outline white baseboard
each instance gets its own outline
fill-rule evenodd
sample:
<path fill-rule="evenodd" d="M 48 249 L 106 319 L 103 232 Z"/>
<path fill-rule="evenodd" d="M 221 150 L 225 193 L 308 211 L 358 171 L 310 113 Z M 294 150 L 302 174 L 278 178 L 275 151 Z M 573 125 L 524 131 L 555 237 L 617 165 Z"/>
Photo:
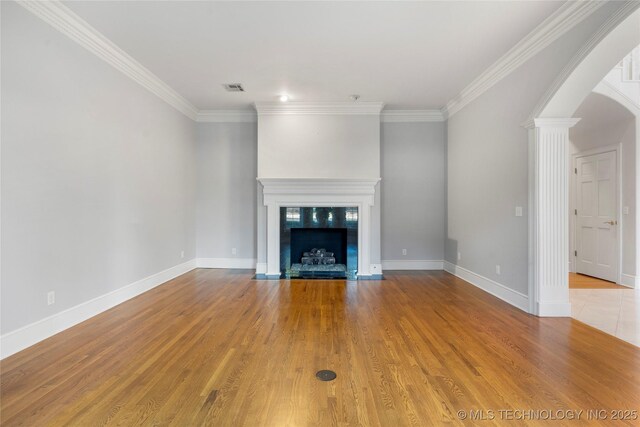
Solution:
<path fill-rule="evenodd" d="M 13 331 L 0 336 L 0 358 L 3 359 L 90 318 L 183 274 L 196 268 L 196 260 L 195 259 L 170 268 L 105 294 L 35 322 Z"/>
<path fill-rule="evenodd" d="M 382 266 L 383 270 L 444 270 L 444 261 L 440 260 L 382 260 Z"/>
<path fill-rule="evenodd" d="M 444 261 L 444 270 L 495 296 L 500 299 L 526 312 L 529 310 L 529 298 L 525 295 L 509 288 L 499 283 L 471 271 L 446 261 Z"/>
<path fill-rule="evenodd" d="M 629 287 L 633 289 L 640 289 L 640 280 L 639 276 L 637 276 L 626 274 L 622 274 L 621 277 L 621 285 Z"/>
<path fill-rule="evenodd" d="M 232 269 L 256 269 L 256 259 L 234 258 L 196 258 L 196 264 L 198 268 L 209 268 Z"/>

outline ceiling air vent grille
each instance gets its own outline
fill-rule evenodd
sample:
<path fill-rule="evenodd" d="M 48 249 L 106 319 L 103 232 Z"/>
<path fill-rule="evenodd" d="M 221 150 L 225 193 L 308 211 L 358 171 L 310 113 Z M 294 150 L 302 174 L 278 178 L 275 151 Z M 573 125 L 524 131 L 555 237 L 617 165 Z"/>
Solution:
<path fill-rule="evenodd" d="M 241 83 L 228 83 L 223 85 L 226 91 L 231 92 L 244 92 L 244 88 L 243 88 Z"/>

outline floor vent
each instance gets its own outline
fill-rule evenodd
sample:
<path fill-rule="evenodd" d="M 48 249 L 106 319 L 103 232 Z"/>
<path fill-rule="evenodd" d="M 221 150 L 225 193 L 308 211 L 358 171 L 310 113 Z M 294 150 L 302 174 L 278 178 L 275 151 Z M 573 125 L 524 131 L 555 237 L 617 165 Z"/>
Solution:
<path fill-rule="evenodd" d="M 320 380 L 323 381 L 330 381 L 335 380 L 337 376 L 336 373 L 330 370 L 321 370 L 316 373 L 316 377 Z"/>

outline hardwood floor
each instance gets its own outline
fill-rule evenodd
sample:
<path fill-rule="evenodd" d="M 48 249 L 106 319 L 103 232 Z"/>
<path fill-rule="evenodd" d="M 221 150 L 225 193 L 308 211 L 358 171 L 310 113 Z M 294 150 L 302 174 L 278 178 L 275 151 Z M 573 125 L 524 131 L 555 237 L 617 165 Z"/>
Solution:
<path fill-rule="evenodd" d="M 602 421 L 588 420 L 586 410 L 603 409 L 613 425 L 611 410 L 637 410 L 640 406 L 640 349 L 572 319 L 541 319 L 529 315 L 444 272 L 389 272 L 385 281 L 255 281 L 247 271 L 198 269 L 191 272 L 2 361 L 1 366 L 1 420 L 3 426 L 77 425 L 276 426 L 338 425 L 431 426 L 443 424 L 455 425 L 538 424 L 534 421 L 508 421 L 502 418 L 518 412 L 496 412 L 502 410 L 584 410 L 581 424 L 603 425 Z M 495 410 L 493 421 L 460 420 L 458 411 Z M 333 369 L 339 377 L 333 382 L 319 382 L 313 374 L 320 369 Z M 578 425 L 577 421 L 561 421 L 555 425 Z M 621 423 L 637 426 L 637 419 Z"/>
<path fill-rule="evenodd" d="M 576 273 L 569 273 L 569 288 L 572 289 L 628 289 L 627 287 L 619 285 L 613 282 L 606 281 L 601 279 Z"/>

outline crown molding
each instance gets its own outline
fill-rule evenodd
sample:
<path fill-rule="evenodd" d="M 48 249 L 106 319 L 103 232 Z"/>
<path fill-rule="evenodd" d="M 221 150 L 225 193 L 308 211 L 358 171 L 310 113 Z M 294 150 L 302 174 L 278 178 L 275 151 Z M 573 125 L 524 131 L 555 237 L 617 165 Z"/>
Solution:
<path fill-rule="evenodd" d="M 201 110 L 197 113 L 196 122 L 213 123 L 250 123 L 258 121 L 256 111 L 252 109 L 253 110 Z"/>
<path fill-rule="evenodd" d="M 550 87 L 537 104 L 532 113 L 525 123 L 531 122 L 536 116 L 540 115 L 549 102 L 571 74 L 578 66 L 601 41 L 615 28 L 636 10 L 640 7 L 640 2 L 636 1 L 626 1 L 624 5 L 608 18 L 605 22 L 590 38 L 585 44 L 571 59 L 554 81 Z"/>
<path fill-rule="evenodd" d="M 285 103 L 254 103 L 258 116 L 263 115 L 379 115 L 385 104 L 381 102 L 289 102 Z"/>
<path fill-rule="evenodd" d="M 59 1 L 55 0 L 43 1 L 17 0 L 17 3 L 47 23 L 123 73 L 191 119 L 196 120 L 198 113 L 198 109 L 186 99 L 137 61 Z"/>
<path fill-rule="evenodd" d="M 445 118 L 441 110 L 384 110 L 381 114 L 381 122 L 392 123 L 419 122 L 443 122 Z M 257 122 L 257 115 L 255 110 L 200 110 L 197 115 L 196 122 L 202 122 L 225 123 L 240 122 Z M 348 114 L 343 112 L 336 113 L 328 112 L 325 114 Z M 292 113 L 288 110 L 287 114 L 306 114 L 304 113 Z M 354 113 L 350 112 L 349 114 L 363 114 L 361 113 Z"/>
<path fill-rule="evenodd" d="M 443 109 L 444 116 L 448 118 L 452 116 L 492 87 L 501 80 L 585 19 L 606 3 L 605 1 L 568 1 L 552 14 L 467 86 L 455 97 L 449 101 Z"/>
<path fill-rule="evenodd" d="M 442 122 L 446 120 L 441 110 L 384 110 L 381 114 L 381 122 L 389 123 L 404 122 Z"/>
<path fill-rule="evenodd" d="M 35 0 L 15 0 L 23 7 L 103 60 L 108 63 L 188 117 L 198 122 L 252 122 L 257 120 L 256 114 L 249 110 L 198 110 L 194 105 L 145 67 L 77 15 L 58 0 L 39 1 Z M 475 99 L 503 78 L 599 8 L 606 2 L 579 1 L 566 3 L 476 79 L 440 110 L 392 110 L 381 113 L 381 122 L 435 122 L 444 121 Z M 291 102 L 287 103 L 255 103 L 258 115 L 281 115 L 310 114 L 331 115 L 379 115 L 384 106 L 383 102 L 318 102 L 314 103 L 302 102 Z M 629 3 L 609 21 L 619 22 L 618 15 L 627 15 L 636 2 Z M 578 54 L 576 58 L 585 56 Z"/>

